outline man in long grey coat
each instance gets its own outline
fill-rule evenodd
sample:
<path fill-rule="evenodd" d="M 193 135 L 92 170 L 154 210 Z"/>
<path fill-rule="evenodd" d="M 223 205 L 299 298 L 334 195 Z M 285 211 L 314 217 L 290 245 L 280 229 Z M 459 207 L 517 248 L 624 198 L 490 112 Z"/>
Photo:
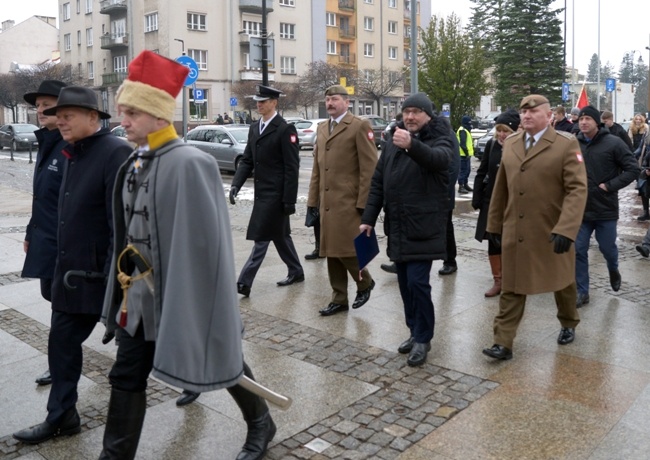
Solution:
<path fill-rule="evenodd" d="M 276 430 L 265 401 L 237 384 L 243 374 L 252 379 L 252 373 L 243 360 L 241 341 L 242 326 L 235 289 L 233 252 L 229 217 L 218 166 L 213 158 L 179 140 L 171 121 L 175 112 L 176 100 L 188 72 L 187 68 L 152 52 L 144 51 L 129 64 L 129 75 L 118 92 L 117 102 L 129 140 L 137 144 L 138 148 L 118 172 L 113 200 L 115 245 L 103 315 L 108 331 L 116 330 L 119 343 L 116 361 L 109 375 L 112 388 L 101 459 L 134 459 L 145 415 L 147 378 L 150 372 L 164 382 L 196 392 L 226 388 L 241 409 L 248 426 L 246 441 L 237 460 L 261 460 Z"/>
<path fill-rule="evenodd" d="M 551 113 L 549 101 L 542 95 L 529 95 L 522 99 L 520 106 L 521 124 L 524 130 L 510 136 L 504 141 L 502 158 L 490 203 L 487 230 L 492 242 L 502 246 L 502 290 L 498 313 L 494 320 L 494 346 L 483 350 L 484 354 L 496 359 L 506 360 L 512 358 L 512 348 L 517 329 L 523 315 L 527 295 L 554 291 L 561 328 L 557 341 L 561 345 L 571 343 L 575 336 L 575 328 L 579 321 L 576 305 L 575 252 L 573 245 L 579 229 L 587 198 L 587 182 L 586 171 L 581 152 L 575 137 L 567 133 L 555 131 L 550 125 Z"/>

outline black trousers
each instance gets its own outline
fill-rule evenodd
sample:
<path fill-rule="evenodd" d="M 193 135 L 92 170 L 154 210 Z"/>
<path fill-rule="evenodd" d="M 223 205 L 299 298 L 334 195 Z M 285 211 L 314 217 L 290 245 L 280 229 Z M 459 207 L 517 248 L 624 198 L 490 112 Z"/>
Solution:
<path fill-rule="evenodd" d="M 447 224 L 446 227 L 446 258 L 444 261 L 444 265 L 456 266 L 457 248 L 452 218 L 453 214 L 453 209 L 448 212 Z"/>
<path fill-rule="evenodd" d="M 153 363 L 155 350 L 155 342 L 151 341 L 145 341 L 143 328 L 141 324 L 136 332 L 135 336 L 132 337 L 122 329 L 116 330 L 116 337 L 119 343 L 116 360 L 109 374 L 109 380 L 112 387 L 118 390 L 129 392 L 142 392 L 146 390 L 147 386 L 147 380 L 153 367 Z"/>
<path fill-rule="evenodd" d="M 52 381 L 47 407 L 48 413 L 46 420 L 52 424 L 56 424 L 67 411 L 75 406 L 78 398 L 77 387 L 81 375 L 83 359 L 82 344 L 90 336 L 101 315 L 81 314 L 72 314 L 53 310 L 51 321 L 51 326 L 48 344 L 48 360 Z"/>

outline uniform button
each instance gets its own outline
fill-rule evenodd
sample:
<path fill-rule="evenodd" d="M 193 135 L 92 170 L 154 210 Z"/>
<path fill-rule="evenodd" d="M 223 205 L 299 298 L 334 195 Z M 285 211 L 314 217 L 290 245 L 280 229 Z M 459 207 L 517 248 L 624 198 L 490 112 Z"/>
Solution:
<path fill-rule="evenodd" d="M 61 226 L 64 226 L 64 221 L 62 221 L 60 222 Z"/>
<path fill-rule="evenodd" d="M 520 170 L 520 171 L 524 172 L 522 171 L 525 171 L 525 167 L 522 166 Z"/>
<path fill-rule="evenodd" d="M 519 217 L 522 218 L 525 216 L 522 214 L 520 214 Z"/>
<path fill-rule="evenodd" d="M 326 211 L 329 211 L 329 208 L 325 208 Z"/>
<path fill-rule="evenodd" d="M 69 192 L 65 192 L 64 196 L 67 197 L 68 197 L 70 193 Z"/>
<path fill-rule="evenodd" d="M 327 191 L 329 191 L 329 188 L 327 187 L 324 189 Z"/>
<path fill-rule="evenodd" d="M 65 251 L 60 251 L 60 253 L 63 257 L 65 255 Z"/>
<path fill-rule="evenodd" d="M 518 240 L 520 243 L 523 242 L 523 238 L 519 238 Z"/>
<path fill-rule="evenodd" d="M 523 190 L 522 192 L 521 190 L 519 193 L 520 196 L 524 194 Z"/>

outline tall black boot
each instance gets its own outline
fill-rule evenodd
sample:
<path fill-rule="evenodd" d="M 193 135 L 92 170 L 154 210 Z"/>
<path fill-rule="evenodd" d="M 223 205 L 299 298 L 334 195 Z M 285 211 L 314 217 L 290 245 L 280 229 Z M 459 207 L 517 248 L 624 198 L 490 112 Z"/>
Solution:
<path fill-rule="evenodd" d="M 131 460 L 135 458 L 145 416 L 146 406 L 146 392 L 126 392 L 112 388 L 106 426 L 103 441 L 103 449 L 98 460 Z"/>
<path fill-rule="evenodd" d="M 267 449 L 268 444 L 273 438 L 276 432 L 276 428 L 265 400 L 245 389 L 239 385 L 236 385 L 227 389 L 239 407 L 248 426 L 248 431 L 245 443 L 241 451 L 236 458 L 236 460 L 259 460 L 263 458 Z M 251 379 L 253 379 L 253 374 L 249 367 L 244 362 L 244 374 Z"/>

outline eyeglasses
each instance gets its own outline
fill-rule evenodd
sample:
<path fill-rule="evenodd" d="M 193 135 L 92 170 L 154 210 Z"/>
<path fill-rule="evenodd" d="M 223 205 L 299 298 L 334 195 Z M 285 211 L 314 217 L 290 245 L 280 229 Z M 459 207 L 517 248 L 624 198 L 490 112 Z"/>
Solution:
<path fill-rule="evenodd" d="M 402 114 L 404 117 L 412 115 L 415 116 L 420 115 L 424 111 L 418 108 L 408 108 L 403 110 L 402 109 Z"/>

